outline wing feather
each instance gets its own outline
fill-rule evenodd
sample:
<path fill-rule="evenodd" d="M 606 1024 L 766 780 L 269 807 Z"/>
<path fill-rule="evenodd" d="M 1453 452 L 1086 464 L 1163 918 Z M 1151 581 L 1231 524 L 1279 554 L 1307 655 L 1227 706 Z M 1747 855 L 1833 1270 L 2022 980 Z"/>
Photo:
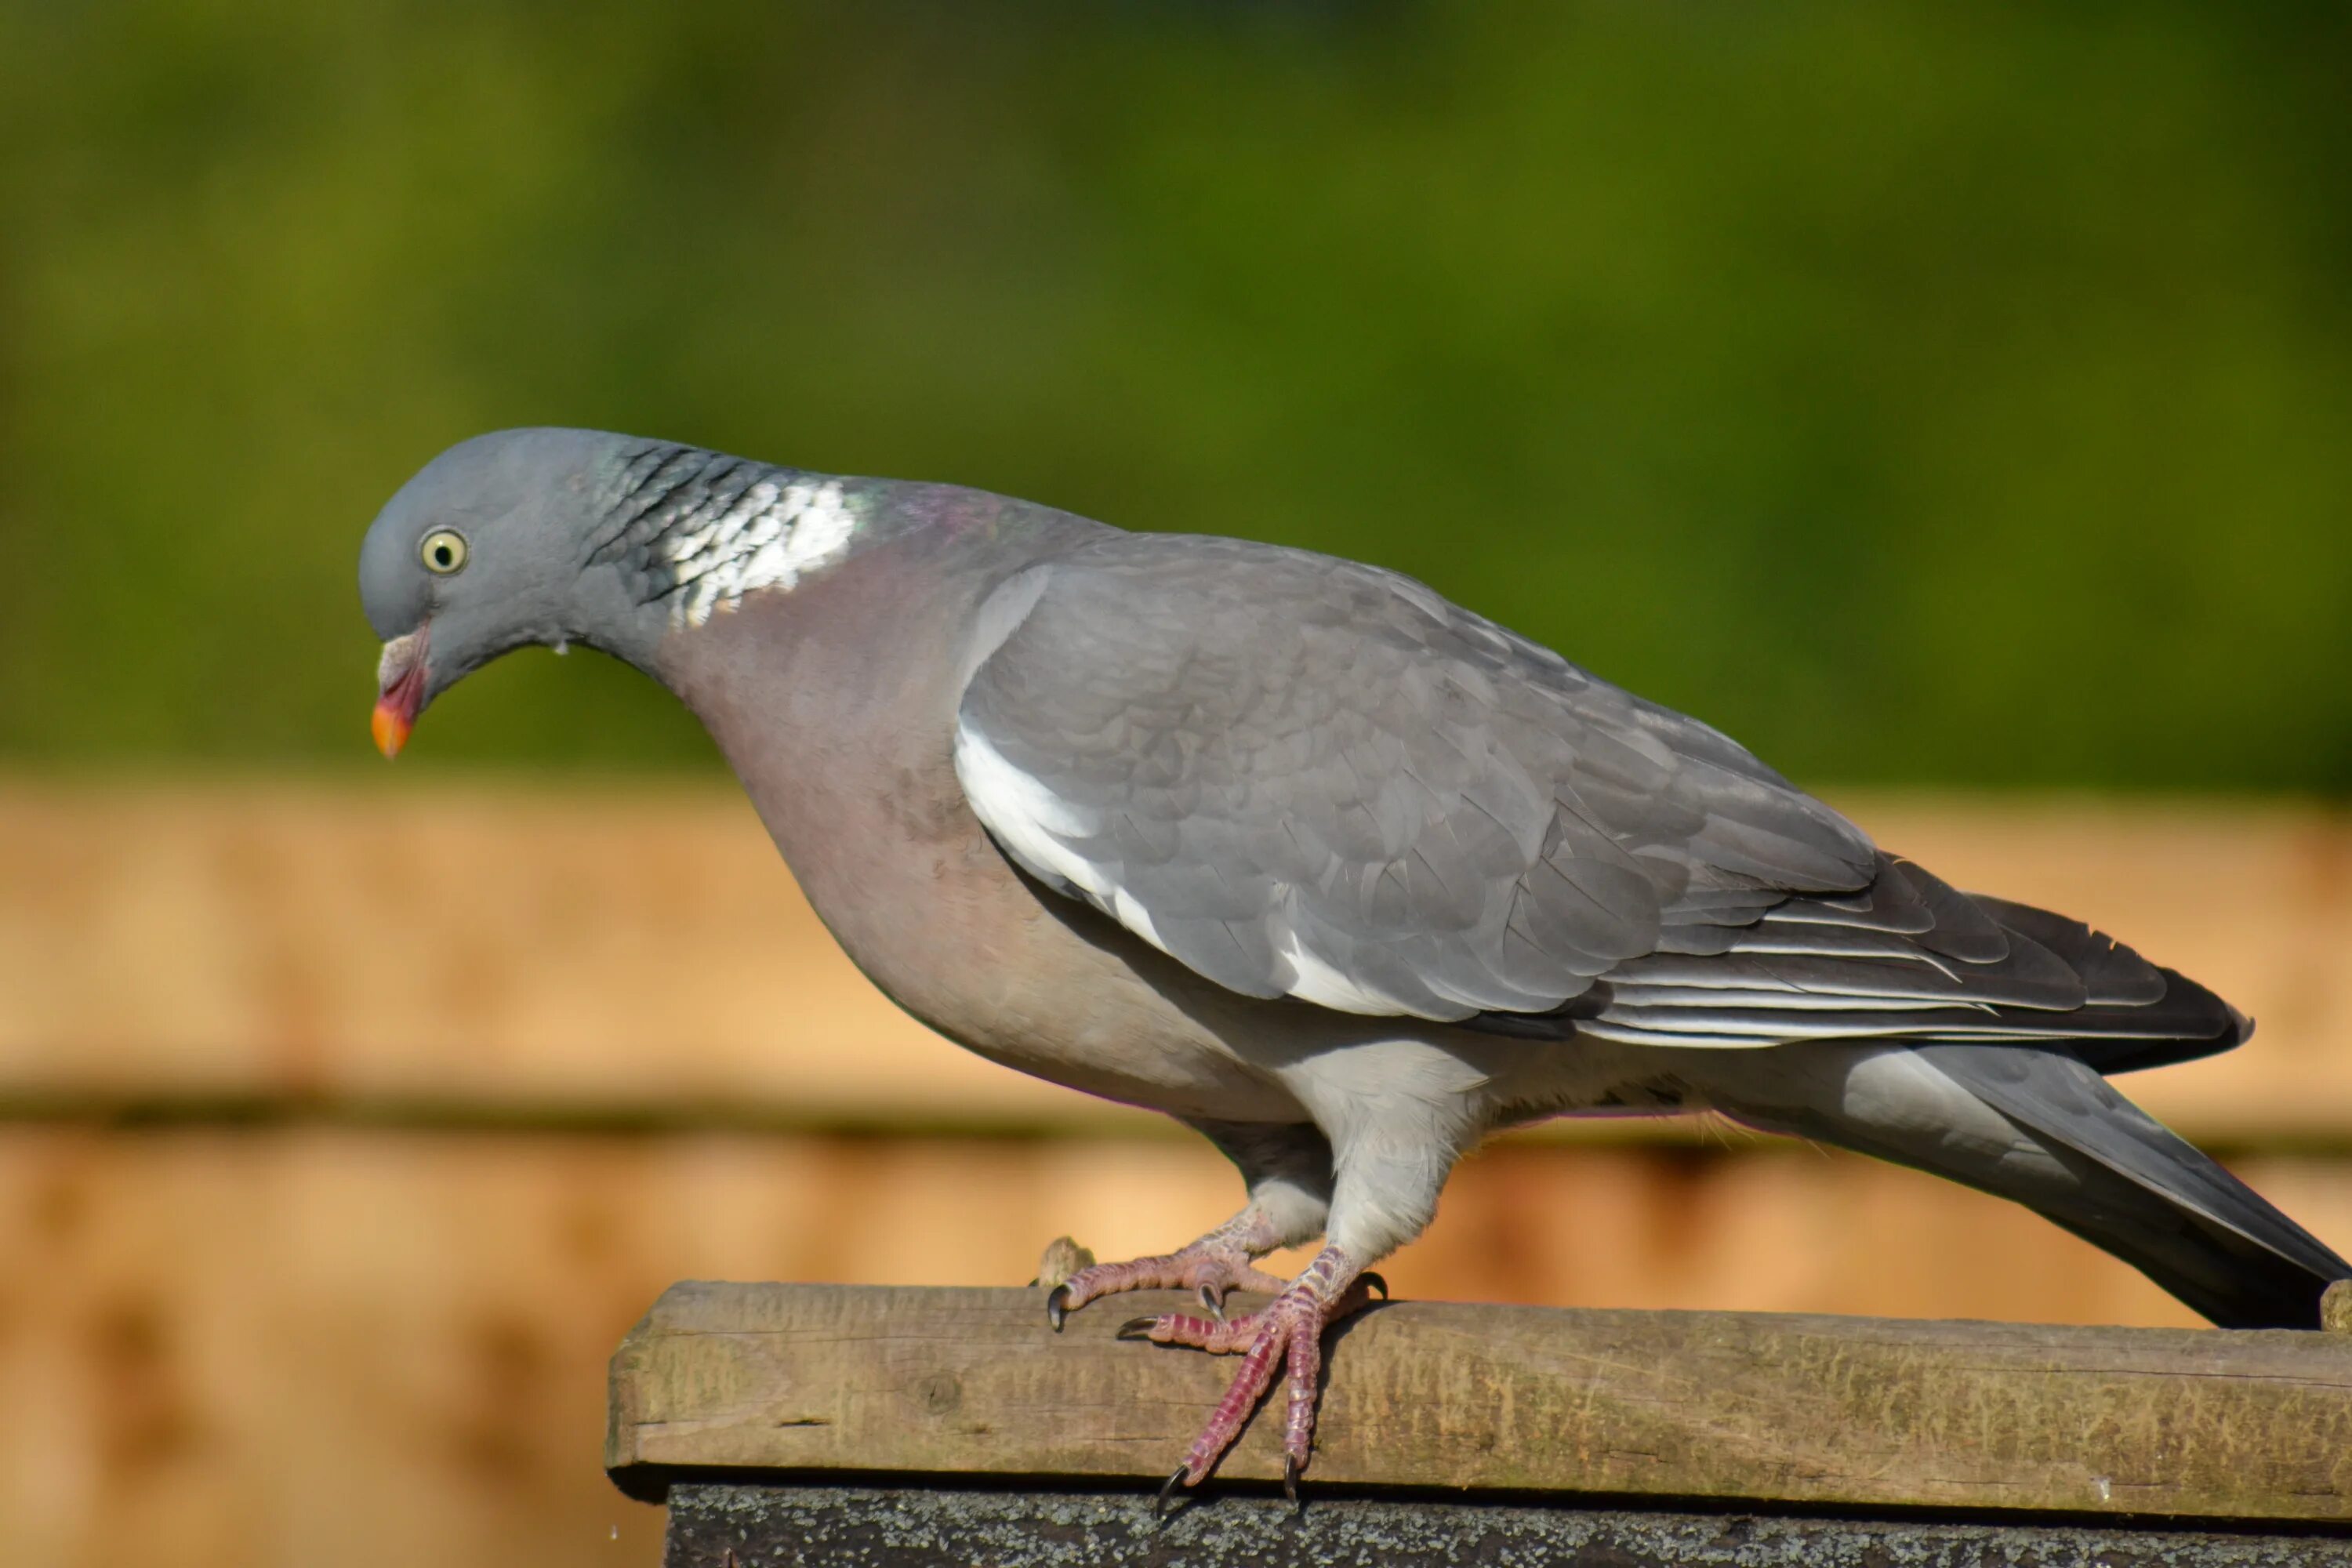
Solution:
<path fill-rule="evenodd" d="M 1930 1044 L 2043 1043 L 2107 1072 L 2180 1059 L 2235 1044 L 2249 1026 L 2211 994 L 2063 916 L 1963 892 L 1891 855 L 1713 729 L 1625 693 L 1405 578 L 1349 562 L 1230 540 L 1114 534 L 1012 579 L 983 606 L 958 713 L 956 764 L 971 807 L 1013 862 L 1230 990 L 1362 1014 L 1422 1016 L 1538 1040 L 1580 1033 L 1638 1046 L 1746 1047 L 1884 1037 Z"/>
<path fill-rule="evenodd" d="M 1326 557 L 1234 541 L 1123 534 L 1097 542 L 1004 584 L 958 712 L 957 766 L 971 805 L 1012 859 L 1046 884 L 1088 902 L 1204 974 L 1247 995 L 1291 995 L 1340 1010 L 1460 1020 L 1488 1012 L 1549 1013 L 1680 927 L 1743 926 L 1794 895 L 1849 896 L 1870 886 L 1877 858 L 1866 837 L 1711 729 L 1637 700 L 1402 576 Z"/>

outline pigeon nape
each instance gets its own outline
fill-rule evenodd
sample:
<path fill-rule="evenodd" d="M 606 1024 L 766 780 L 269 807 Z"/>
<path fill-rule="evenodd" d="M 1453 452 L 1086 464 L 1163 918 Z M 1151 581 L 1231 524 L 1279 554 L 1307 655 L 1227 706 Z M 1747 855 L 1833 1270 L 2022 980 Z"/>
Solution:
<path fill-rule="evenodd" d="M 362 542 L 359 584 L 383 653 L 373 730 L 390 755 L 436 698 L 488 659 L 522 645 L 588 643 L 662 681 L 711 731 L 817 911 L 850 956 L 899 1006 L 975 1053 L 1073 1089 L 1159 1110 L 1205 1135 L 1239 1170 L 1247 1199 L 1234 1217 L 1166 1256 L 1083 1268 L 1045 1293 L 1051 1321 L 1109 1294 L 1167 1286 L 1200 1294 L 1206 1312 L 1134 1320 L 1126 1337 L 1242 1355 L 1240 1371 L 1168 1486 L 1203 1481 L 1278 1376 L 1287 1386 L 1283 1447 L 1293 1480 L 1310 1458 L 1322 1332 L 1380 1288 L 1369 1268 L 1423 1229 L 1454 1162 L 1490 1131 L 1549 1116 L 1706 1110 L 1912 1165 L 2019 1202 L 2123 1259 L 2220 1325 L 2305 1327 L 2352 1265 L 2116 1091 L 2107 1076 L 2231 1048 L 2251 1024 L 2198 984 L 2062 915 L 1956 889 L 1893 853 L 1711 727 L 1636 697 L 1409 578 L 1361 563 L 1227 538 L 1129 533 L 1047 507 L 958 487 L 815 474 L 657 439 L 541 428 L 478 437 L 436 458 L 388 502 Z M 1321 1239 L 1297 1279 L 1270 1277 L 1258 1259 Z M 1223 1316 L 1234 1289 L 1269 1293 L 1260 1311 Z"/>

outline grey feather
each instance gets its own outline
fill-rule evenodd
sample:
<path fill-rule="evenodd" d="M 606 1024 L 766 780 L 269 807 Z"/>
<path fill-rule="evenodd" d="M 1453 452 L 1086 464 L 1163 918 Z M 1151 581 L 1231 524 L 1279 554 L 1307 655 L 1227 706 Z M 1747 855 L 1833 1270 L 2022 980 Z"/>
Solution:
<path fill-rule="evenodd" d="M 1837 1145 L 1930 1172 L 2020 1203 L 2127 1262 L 2220 1325 L 2238 1327 L 2315 1327 L 2321 1291 L 2352 1268 L 2217 1163 L 2148 1118 L 2068 1051 L 2021 1045 L 1879 1047 L 1864 1044 L 1792 1047 L 1772 1053 L 1717 1053 L 1701 1059 L 1703 1092 L 1711 1102 L 1747 1124 Z"/>
<path fill-rule="evenodd" d="M 1853 894 L 1871 885 L 1876 853 L 1861 832 L 1711 729 L 1635 699 L 1409 580 L 1366 565 L 1238 541 L 1147 535 L 1104 539 L 998 591 L 1030 598 L 1028 613 L 977 668 L 959 709 L 964 729 L 1049 797 L 1053 842 L 1024 860 L 1027 869 L 1135 923 L 1192 968 L 1249 995 L 1319 994 L 1309 969 L 1337 972 L 1361 1009 L 1459 1021 L 1486 1012 L 1541 1013 L 1581 994 L 1612 966 L 1654 952 L 1676 929 L 1748 923 L 1795 893 Z M 974 803 L 985 821 L 1006 807 L 982 791 Z"/>
<path fill-rule="evenodd" d="M 1630 1045 L 1755 1047 L 1790 1041 L 1879 1037 L 1955 1042 L 2038 1041 L 2063 1045 L 2080 1059 L 2109 1071 L 2203 1054 L 2242 1039 L 2246 1022 L 2211 994 L 2079 923 L 2025 906 L 1961 894 L 1911 863 L 1887 856 L 1867 892 L 1844 899 L 1790 899 L 1749 926 L 1619 964 L 1565 1012 L 1586 1035 Z"/>
<path fill-rule="evenodd" d="M 2064 1054 L 2028 1050 L 1987 1050 L 1930 1045 L 1916 1048 L 1938 1069 L 2017 1123 L 2133 1182 L 2168 1206 L 2198 1221 L 2200 1232 L 2223 1231 L 2249 1245 L 2231 1250 L 2268 1255 L 2260 1267 L 2210 1279 L 2211 1245 L 2187 1249 L 2200 1263 L 2200 1275 L 2192 1284 L 2159 1272 L 2131 1248 L 2179 1227 L 2135 1228 L 2073 1214 L 2061 1219 L 2093 1241 L 2132 1258 L 2219 1323 L 2264 1327 L 2283 1321 L 2273 1291 L 2315 1325 L 2317 1293 L 2328 1282 L 2352 1274 L 2352 1266 L 2209 1158 L 2135 1106 L 2095 1071 Z M 2177 1247 L 2158 1249 L 2154 1260 L 2165 1263 Z M 2283 1273 L 2287 1283 L 2276 1286 L 2270 1277 Z"/>

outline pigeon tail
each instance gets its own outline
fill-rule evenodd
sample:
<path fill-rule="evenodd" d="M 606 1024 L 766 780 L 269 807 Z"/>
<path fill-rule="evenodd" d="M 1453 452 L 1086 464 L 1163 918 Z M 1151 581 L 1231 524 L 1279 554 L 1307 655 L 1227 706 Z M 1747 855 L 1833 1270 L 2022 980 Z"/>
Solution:
<path fill-rule="evenodd" d="M 1792 1046 L 1771 1051 L 1691 1053 L 1706 1103 L 1750 1127 L 1823 1142 L 1921 1170 L 2019 1203 L 2129 1264 L 2220 1327 L 2316 1328 L 2326 1287 L 2352 1274 L 2349 1264 L 2208 1156 L 2140 1110 L 2064 1046 L 1872 1042 Z"/>
<path fill-rule="evenodd" d="M 2063 1056 L 2028 1050 L 1928 1046 L 1917 1049 L 1935 1068 L 2034 1137 L 2073 1176 L 2073 1183 L 2004 1193 L 2131 1265 L 2221 1327 L 2316 1329 L 2322 1293 L 2336 1279 L 2352 1278 L 2352 1266 L 2209 1156 L 2142 1111 L 2095 1073 Z"/>

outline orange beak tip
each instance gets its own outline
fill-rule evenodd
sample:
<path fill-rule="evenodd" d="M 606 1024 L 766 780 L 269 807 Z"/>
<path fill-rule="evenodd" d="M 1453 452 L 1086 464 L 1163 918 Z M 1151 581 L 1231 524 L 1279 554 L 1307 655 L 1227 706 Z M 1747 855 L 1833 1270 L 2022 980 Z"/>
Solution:
<path fill-rule="evenodd" d="M 377 748 L 387 760 L 394 758 L 404 746 L 412 728 L 412 722 L 396 710 L 389 701 L 378 701 L 372 715 L 372 734 Z"/>
<path fill-rule="evenodd" d="M 415 722 L 426 700 L 426 627 L 421 624 L 415 631 L 385 642 L 377 667 L 378 697 L 373 712 L 371 729 L 375 745 L 387 760 L 396 757 L 407 742 Z"/>

